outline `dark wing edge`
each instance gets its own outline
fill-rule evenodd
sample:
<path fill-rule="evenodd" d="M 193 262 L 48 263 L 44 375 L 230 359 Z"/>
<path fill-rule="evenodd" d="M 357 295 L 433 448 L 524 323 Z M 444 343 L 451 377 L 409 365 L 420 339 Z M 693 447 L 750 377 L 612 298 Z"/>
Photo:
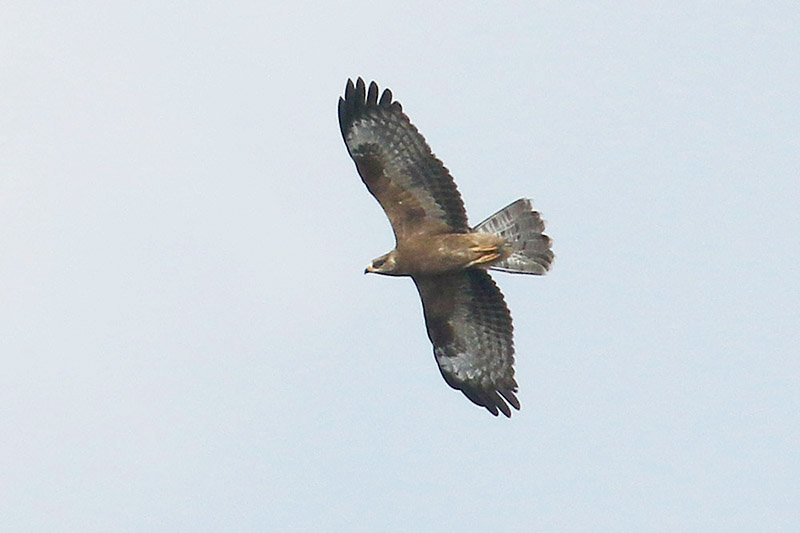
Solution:
<path fill-rule="evenodd" d="M 520 404 L 515 394 L 518 388 L 514 375 L 514 363 L 513 328 L 510 314 L 500 290 L 486 271 L 477 269 L 468 269 L 460 272 L 428 277 L 413 277 L 422 301 L 428 335 L 433 345 L 434 354 L 442 376 L 451 387 L 460 391 L 474 403 L 485 408 L 495 416 L 501 412 L 507 417 L 511 416 L 510 406 L 519 411 Z"/>
<path fill-rule="evenodd" d="M 470 231 L 462 199 L 448 170 L 433 153 L 423 137 L 403 112 L 401 104 L 393 99 L 392 91 L 385 89 L 379 98 L 379 87 L 373 80 L 368 87 L 359 77 L 355 84 L 348 79 L 344 96 L 339 98 L 338 115 L 342 137 L 364 183 L 383 208 L 392 225 L 398 239 L 414 233 L 458 232 L 465 233 Z"/>

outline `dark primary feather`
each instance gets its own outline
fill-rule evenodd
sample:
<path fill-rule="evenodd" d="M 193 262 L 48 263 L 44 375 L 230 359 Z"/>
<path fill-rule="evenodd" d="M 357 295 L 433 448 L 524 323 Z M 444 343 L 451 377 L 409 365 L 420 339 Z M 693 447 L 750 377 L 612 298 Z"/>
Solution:
<path fill-rule="evenodd" d="M 339 99 L 338 113 L 342 136 L 365 184 L 382 206 L 392 225 L 398 241 L 418 233 L 466 232 L 470 230 L 462 200 L 454 182 L 447 169 L 434 155 L 422 136 L 403 112 L 400 103 L 392 100 L 392 93 L 387 88 L 378 99 L 379 88 L 375 82 L 370 83 L 368 90 L 360 77 L 355 84 L 348 79 L 344 98 Z"/>
<path fill-rule="evenodd" d="M 477 268 L 442 275 L 427 277 L 413 276 L 422 300 L 428 335 L 434 347 L 434 354 L 443 377 L 450 386 L 461 391 L 472 401 L 496 415 L 500 412 L 510 418 L 511 412 L 508 404 L 519 410 L 520 405 L 515 395 L 517 384 L 514 378 L 514 364 L 513 330 L 511 317 L 501 292 L 487 272 Z"/>

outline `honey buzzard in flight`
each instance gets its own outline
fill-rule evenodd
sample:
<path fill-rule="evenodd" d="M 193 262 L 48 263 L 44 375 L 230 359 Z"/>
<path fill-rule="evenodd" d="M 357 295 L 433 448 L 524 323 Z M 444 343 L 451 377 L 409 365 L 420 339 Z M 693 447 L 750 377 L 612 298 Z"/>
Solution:
<path fill-rule="evenodd" d="M 368 88 L 360 77 L 355 84 L 348 79 L 344 97 L 339 99 L 338 116 L 343 139 L 365 185 L 382 207 L 391 223 L 396 239 L 395 250 L 373 260 L 365 272 L 412 277 L 421 298 L 428 335 L 441 373 L 447 383 L 496 416 L 501 412 L 510 418 L 509 404 L 518 410 L 517 384 L 514 378 L 512 320 L 502 294 L 488 273 L 487 269 L 516 273 L 542 275 L 547 272 L 554 258 L 549 237 L 543 234 L 544 223 L 527 198 L 517 200 L 473 228 L 469 226 L 464 206 L 453 179 L 387 89 L 380 96 L 377 84 L 373 81 Z"/>

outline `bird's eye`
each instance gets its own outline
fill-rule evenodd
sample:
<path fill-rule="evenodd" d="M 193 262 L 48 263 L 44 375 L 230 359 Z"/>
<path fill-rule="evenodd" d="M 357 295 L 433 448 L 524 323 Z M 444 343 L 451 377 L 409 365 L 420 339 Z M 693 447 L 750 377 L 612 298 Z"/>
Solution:
<path fill-rule="evenodd" d="M 375 259 L 372 264 L 373 268 L 379 268 L 385 263 L 386 259 L 384 258 L 378 258 L 380 259 Z"/>

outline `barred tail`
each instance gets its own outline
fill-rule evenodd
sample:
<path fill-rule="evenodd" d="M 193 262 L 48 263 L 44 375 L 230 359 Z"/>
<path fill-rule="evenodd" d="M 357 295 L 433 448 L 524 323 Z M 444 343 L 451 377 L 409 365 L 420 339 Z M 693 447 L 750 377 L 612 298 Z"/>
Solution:
<path fill-rule="evenodd" d="M 475 227 L 473 231 L 497 235 L 506 239 L 512 248 L 511 254 L 507 258 L 489 267 L 494 270 L 516 273 L 543 275 L 548 271 L 554 258 L 554 254 L 551 249 L 552 242 L 550 238 L 542 233 L 545 228 L 544 222 L 537 211 L 533 211 L 530 199 L 519 199 L 488 218 Z"/>

